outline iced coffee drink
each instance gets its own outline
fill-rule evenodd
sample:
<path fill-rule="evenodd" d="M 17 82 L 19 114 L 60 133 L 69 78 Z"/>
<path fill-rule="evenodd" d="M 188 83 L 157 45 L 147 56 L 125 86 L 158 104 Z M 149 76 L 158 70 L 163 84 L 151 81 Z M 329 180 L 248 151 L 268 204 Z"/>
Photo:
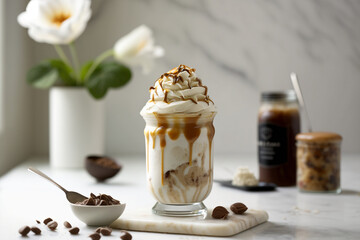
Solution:
<path fill-rule="evenodd" d="M 215 132 L 213 121 L 216 111 L 214 104 L 208 95 L 207 87 L 203 85 L 201 80 L 195 75 L 195 70 L 184 65 L 180 65 L 161 76 L 150 89 L 150 99 L 140 112 L 147 124 L 144 131 L 146 146 L 146 162 L 147 180 L 150 191 L 158 202 L 153 209 L 156 214 L 165 215 L 177 215 L 181 216 L 192 215 L 200 215 L 205 213 L 206 209 L 202 202 L 209 194 L 212 188 L 213 164 L 213 139 Z"/>

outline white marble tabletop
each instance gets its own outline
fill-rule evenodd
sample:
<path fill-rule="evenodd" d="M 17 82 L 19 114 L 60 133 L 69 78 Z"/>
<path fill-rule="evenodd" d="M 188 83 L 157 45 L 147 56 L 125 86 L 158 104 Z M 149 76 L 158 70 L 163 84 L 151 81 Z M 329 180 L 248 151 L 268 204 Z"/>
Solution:
<path fill-rule="evenodd" d="M 97 183 L 83 170 L 58 170 L 50 169 L 46 159 L 32 159 L 19 166 L 0 178 L 0 239 L 23 239 L 17 232 L 22 225 L 37 225 L 35 219 L 41 220 L 50 217 L 58 222 L 59 226 L 56 232 L 51 232 L 42 225 L 43 234 L 39 237 L 30 233 L 28 239 L 58 239 L 91 239 L 87 237 L 95 229 L 86 226 L 74 217 L 63 193 L 51 184 L 26 170 L 28 166 L 34 166 L 51 176 L 66 188 L 86 194 L 93 193 L 107 193 L 127 204 L 125 211 L 134 211 L 140 208 L 151 210 L 152 205 L 156 203 L 146 188 L 145 177 L 145 162 L 144 157 L 135 156 L 131 157 L 118 157 L 117 160 L 125 166 L 117 176 L 105 183 Z M 330 194 L 312 194 L 300 193 L 295 187 L 279 188 L 274 192 L 253 193 L 222 187 L 218 183 L 214 183 L 213 190 L 204 203 L 209 207 L 213 207 L 217 205 L 229 205 L 236 201 L 240 201 L 244 203 L 250 208 L 266 210 L 269 214 L 269 222 L 226 239 L 356 239 L 360 239 L 360 155 L 343 156 L 342 163 L 341 178 L 343 191 L 340 195 Z M 257 173 L 256 156 L 215 156 L 215 179 L 230 179 L 237 166 L 247 166 Z M 213 239 L 225 239 L 219 238 L 184 235 L 138 232 L 131 232 L 134 240 L 141 239 L 194 239 L 198 240 Z M 80 228 L 80 234 L 72 237 L 61 224 L 66 220 Z M 105 239 L 119 239 L 120 234 L 119 230 L 114 230 L 113 235 Z"/>

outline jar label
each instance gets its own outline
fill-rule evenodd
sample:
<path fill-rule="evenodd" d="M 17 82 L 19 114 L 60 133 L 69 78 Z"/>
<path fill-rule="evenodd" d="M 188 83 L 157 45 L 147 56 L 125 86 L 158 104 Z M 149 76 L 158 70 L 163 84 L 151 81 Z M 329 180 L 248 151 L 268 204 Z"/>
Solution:
<path fill-rule="evenodd" d="M 287 131 L 286 127 L 282 127 L 273 124 L 263 123 L 259 124 L 258 131 L 258 157 L 260 165 L 270 166 L 274 166 L 284 164 L 287 160 Z"/>

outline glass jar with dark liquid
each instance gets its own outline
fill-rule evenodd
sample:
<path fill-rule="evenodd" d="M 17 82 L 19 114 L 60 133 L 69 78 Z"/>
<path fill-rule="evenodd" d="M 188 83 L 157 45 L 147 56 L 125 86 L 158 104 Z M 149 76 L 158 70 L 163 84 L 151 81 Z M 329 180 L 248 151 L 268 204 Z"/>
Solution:
<path fill-rule="evenodd" d="M 293 90 L 277 92 L 265 92 L 261 94 L 261 104 L 258 116 L 258 148 L 259 170 L 259 177 L 261 182 L 271 182 L 276 184 L 279 186 L 292 186 L 296 185 L 296 146 L 295 137 L 300 131 L 300 121 L 297 98 Z"/>

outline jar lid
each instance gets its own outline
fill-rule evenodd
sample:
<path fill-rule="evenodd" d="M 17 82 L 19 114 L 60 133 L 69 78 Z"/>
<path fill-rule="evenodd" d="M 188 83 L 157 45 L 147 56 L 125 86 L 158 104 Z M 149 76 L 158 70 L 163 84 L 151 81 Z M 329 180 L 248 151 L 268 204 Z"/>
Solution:
<path fill-rule="evenodd" d="M 287 90 L 283 91 L 276 91 L 262 92 L 261 95 L 261 99 L 264 100 L 270 101 L 275 100 L 280 100 L 295 101 L 297 98 L 294 90 Z"/>
<path fill-rule="evenodd" d="M 307 142 L 323 142 L 340 141 L 342 140 L 342 136 L 338 134 L 330 132 L 310 132 L 308 133 L 300 133 L 296 135 L 296 140 Z"/>

